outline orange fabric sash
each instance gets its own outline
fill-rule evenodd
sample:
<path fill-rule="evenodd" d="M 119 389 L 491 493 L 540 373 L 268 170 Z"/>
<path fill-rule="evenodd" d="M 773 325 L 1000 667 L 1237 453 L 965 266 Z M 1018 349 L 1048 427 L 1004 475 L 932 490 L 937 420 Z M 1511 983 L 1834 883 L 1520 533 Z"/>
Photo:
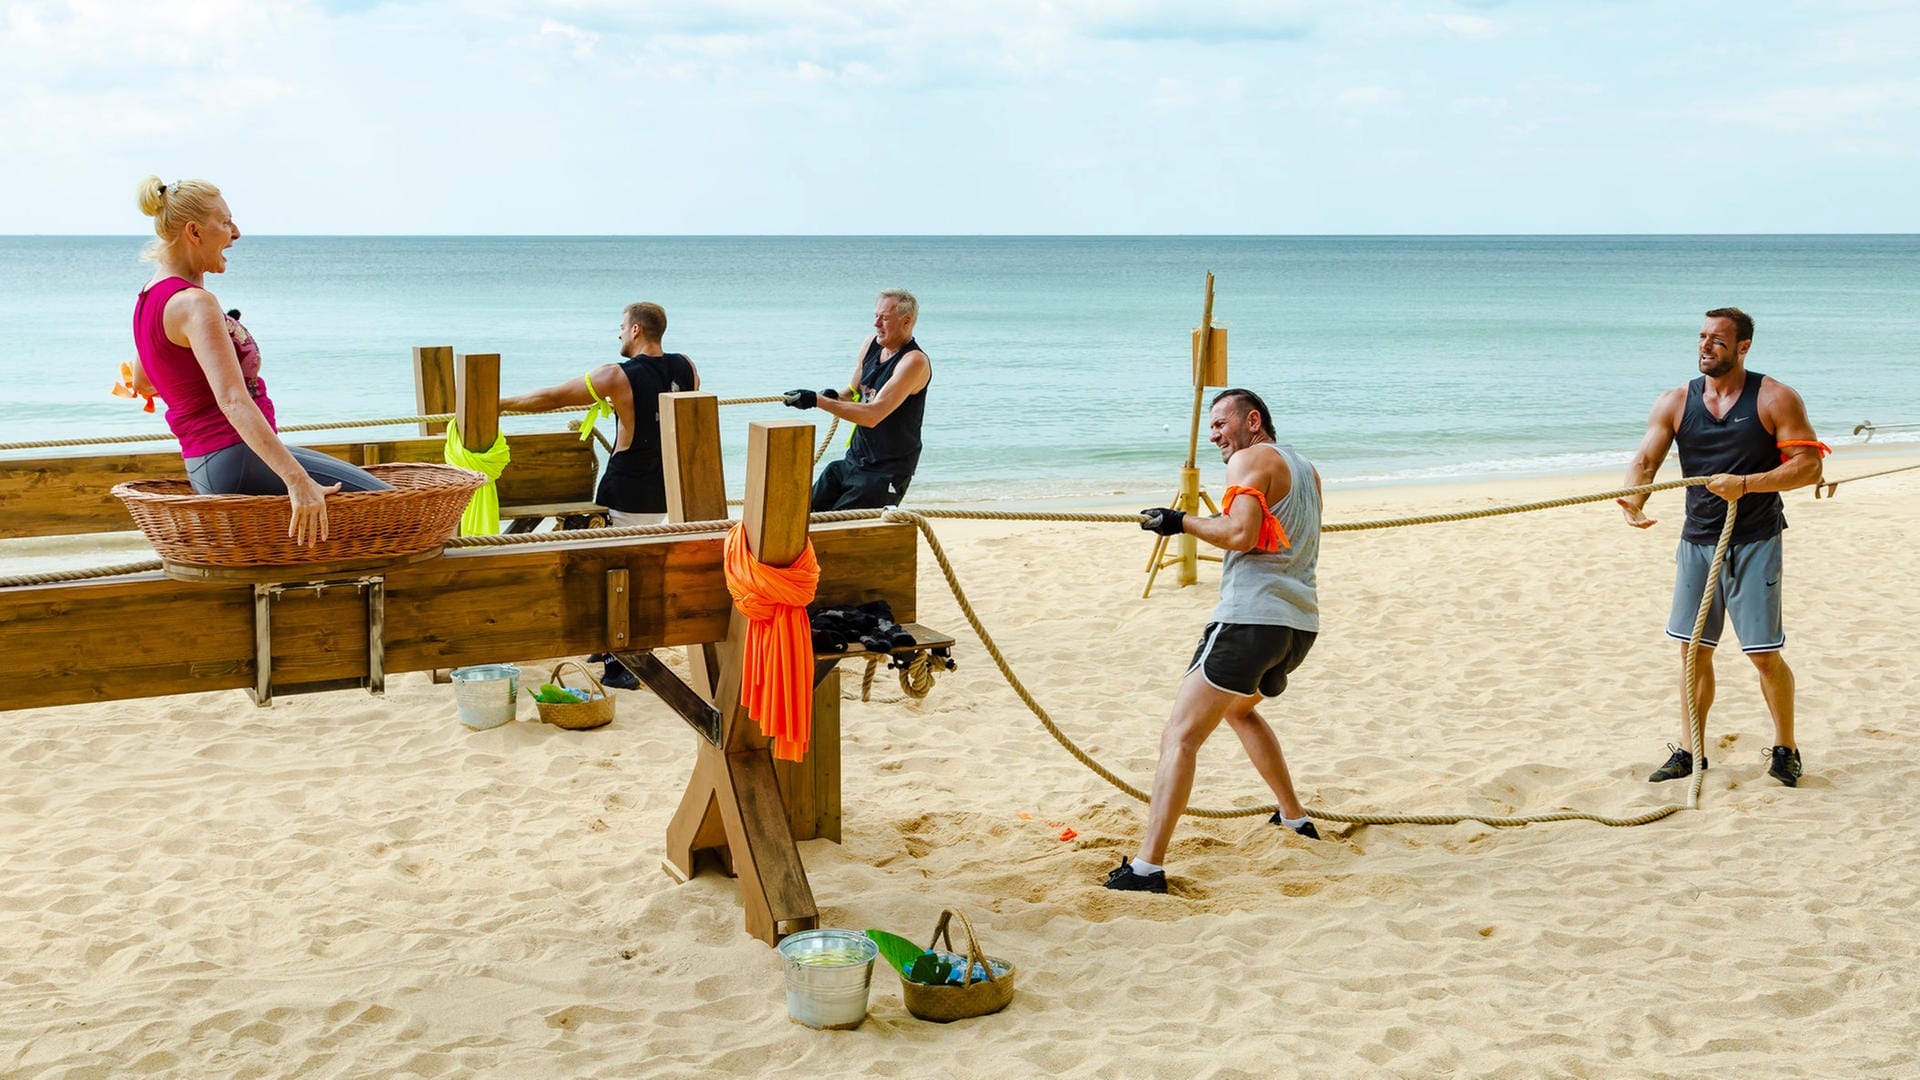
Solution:
<path fill-rule="evenodd" d="M 795 762 L 803 760 L 811 740 L 813 652 L 809 621 L 804 609 L 816 596 L 820 570 L 811 540 L 790 567 L 770 567 L 754 559 L 745 540 L 744 523 L 736 523 L 728 533 L 724 545 L 724 567 L 728 590 L 739 610 L 749 621 L 743 656 L 742 702 L 771 742 L 774 758 Z"/>
<path fill-rule="evenodd" d="M 1229 512 L 1236 497 L 1242 495 L 1250 496 L 1258 503 L 1261 515 L 1261 528 L 1254 550 L 1264 552 L 1278 551 L 1282 546 L 1291 546 L 1282 526 L 1268 508 L 1264 494 L 1255 488 L 1235 485 L 1227 487 L 1221 507 L 1221 514 Z"/>
<path fill-rule="evenodd" d="M 1817 448 L 1820 457 L 1829 456 L 1833 452 L 1826 444 L 1817 440 L 1790 440 L 1779 442 L 1776 446 L 1782 451 L 1781 459 L 1784 464 L 1791 457 L 1784 452 L 1787 447 L 1805 446 Z"/>

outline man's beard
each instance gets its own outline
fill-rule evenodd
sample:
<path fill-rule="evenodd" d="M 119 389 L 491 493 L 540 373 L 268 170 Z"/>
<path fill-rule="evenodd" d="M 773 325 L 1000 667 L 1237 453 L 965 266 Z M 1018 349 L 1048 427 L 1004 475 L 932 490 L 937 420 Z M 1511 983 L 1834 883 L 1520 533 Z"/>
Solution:
<path fill-rule="evenodd" d="M 1719 378 L 1731 372 L 1736 364 L 1736 359 L 1728 358 L 1708 366 L 1703 364 L 1700 369 L 1703 374 L 1711 378 Z"/>

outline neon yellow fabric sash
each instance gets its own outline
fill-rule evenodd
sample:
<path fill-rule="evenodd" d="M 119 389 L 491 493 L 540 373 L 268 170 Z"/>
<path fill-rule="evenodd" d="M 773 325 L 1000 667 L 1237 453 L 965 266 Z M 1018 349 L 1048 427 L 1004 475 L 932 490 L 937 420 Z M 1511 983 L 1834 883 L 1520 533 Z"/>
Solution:
<path fill-rule="evenodd" d="M 583 377 L 587 389 L 593 400 L 580 424 L 580 441 L 586 441 L 592 436 L 596 423 L 601 416 L 615 417 L 617 422 L 617 415 L 611 402 L 599 394 L 591 382 L 590 372 Z"/>
<path fill-rule="evenodd" d="M 487 478 L 486 483 L 475 492 L 462 515 L 460 535 L 498 534 L 500 527 L 500 504 L 496 482 L 510 462 L 510 453 L 504 431 L 498 435 L 493 446 L 485 452 L 470 451 L 465 448 L 456 422 L 449 422 L 443 458 L 447 464 L 483 473 Z"/>

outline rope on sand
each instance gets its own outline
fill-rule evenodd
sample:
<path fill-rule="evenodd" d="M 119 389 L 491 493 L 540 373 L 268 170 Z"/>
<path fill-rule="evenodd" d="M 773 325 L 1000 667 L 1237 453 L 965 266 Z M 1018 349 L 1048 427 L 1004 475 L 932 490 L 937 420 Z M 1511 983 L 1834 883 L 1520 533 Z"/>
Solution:
<path fill-rule="evenodd" d="M 988 520 L 1008 520 L 1007 512 L 912 511 L 886 510 L 884 520 L 904 520 L 913 523 L 926 539 L 966 619 L 1013 690 L 1060 746 L 1088 769 L 1120 791 L 1141 802 L 1150 802 L 1150 795 L 1116 775 L 1075 744 L 1059 727 L 1021 682 L 973 609 L 947 556 L 926 520 L 930 517 L 977 517 Z M 1697 809 L 1702 772 L 1696 769 L 1685 806 L 1671 805 L 1630 817 L 1613 817 L 1578 811 L 1562 811 L 1528 815 L 1499 816 L 1467 813 L 1427 815 L 1345 813 L 1309 808 L 1309 813 L 1317 819 L 1358 824 L 1418 824 L 1441 825 L 1472 821 L 1502 827 L 1568 820 L 1588 820 L 1611 826 L 1635 826 L 1657 821 L 1682 809 Z M 1346 528 L 1383 528 L 1396 525 L 1465 520 L 1594 501 L 1672 487 L 1705 485 L 1709 478 L 1701 477 L 1684 481 L 1645 486 L 1591 496 L 1473 512 L 1366 523 Z M 1696 746 L 1702 746 L 1703 726 L 1691 694 L 1692 660 L 1717 588 L 1718 575 L 1732 533 L 1733 511 L 1730 503 L 1688 652 L 1688 709 Z M 1187 807 L 1183 816 L 1224 819 L 1270 815 L 1279 809 L 1274 803 L 1259 807 L 1227 810 Z M 1052 519 L 1048 516 L 1022 516 L 1023 520 Z M 1138 520 L 1138 515 L 1105 515 Z"/>

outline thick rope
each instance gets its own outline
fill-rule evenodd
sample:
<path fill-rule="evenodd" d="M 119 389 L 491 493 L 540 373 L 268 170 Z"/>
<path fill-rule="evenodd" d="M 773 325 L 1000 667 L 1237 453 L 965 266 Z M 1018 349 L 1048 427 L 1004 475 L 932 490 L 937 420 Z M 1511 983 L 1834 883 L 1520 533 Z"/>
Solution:
<path fill-rule="evenodd" d="M 454 412 L 422 415 L 311 423 L 281 426 L 276 429 L 281 434 L 447 422 L 456 419 Z M 89 437 L 51 440 L 0 443 L 0 451 L 170 441 L 176 437 L 170 432 L 163 433 Z M 784 401 L 783 395 L 719 399 L 717 405 L 724 406 L 777 403 Z M 577 413 L 586 411 L 586 405 L 549 410 L 500 412 L 499 416 L 508 417 Z"/>
<path fill-rule="evenodd" d="M 962 512 L 916 512 L 895 509 L 886 512 L 886 520 L 910 520 L 926 539 L 965 617 L 1010 686 L 1057 742 L 1075 759 L 1117 789 L 1140 802 L 1150 802 L 1150 795 L 1122 779 L 1082 750 L 1057 725 L 1019 679 L 968 601 L 951 563 L 926 520 L 930 516 L 962 516 Z M 1455 824 L 1471 820 L 1500 827 L 1569 820 L 1587 820 L 1618 827 L 1635 826 L 1657 821 L 1683 808 L 1697 808 L 1700 777 L 1697 770 L 1686 806 L 1671 805 L 1631 817 L 1613 817 L 1578 811 L 1563 811 L 1529 815 L 1500 816 L 1476 814 L 1407 815 L 1345 813 L 1309 808 L 1310 815 L 1323 820 L 1362 824 Z M 1698 617 L 1694 639 L 1696 646 L 1717 586 L 1717 577 L 1731 533 L 1731 523 L 1724 527 Z M 1183 811 L 1184 816 L 1224 819 L 1270 815 L 1278 810 L 1276 803 L 1259 807 L 1229 810 L 1190 807 Z M 1653 489 L 1703 485 L 1709 478 L 1700 477 L 1678 482 L 1634 488 L 1598 496 L 1528 505 L 1527 510 L 1585 502 Z M 1388 523 L 1368 523 L 1367 527 L 1466 519 L 1455 515 L 1431 515 Z M 1492 516 L 1521 511 L 1518 507 L 1479 512 L 1474 516 Z M 1697 729 L 1703 725 L 1690 699 L 1689 712 Z M 1686 673 L 1691 687 L 1691 668 Z"/>

